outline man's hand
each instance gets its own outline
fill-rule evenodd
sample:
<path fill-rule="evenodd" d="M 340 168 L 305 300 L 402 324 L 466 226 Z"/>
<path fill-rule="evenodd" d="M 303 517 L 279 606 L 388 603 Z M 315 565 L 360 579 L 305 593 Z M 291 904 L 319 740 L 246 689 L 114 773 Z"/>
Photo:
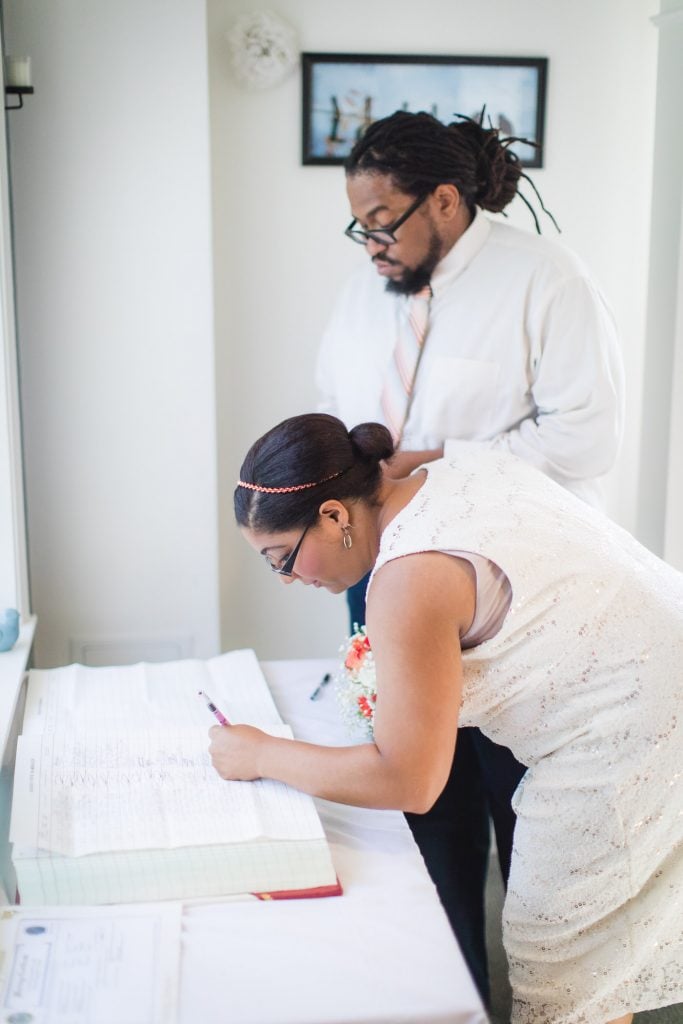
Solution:
<path fill-rule="evenodd" d="M 424 463 L 433 461 L 443 456 L 443 447 L 438 449 L 414 451 L 399 451 L 394 454 L 391 459 L 383 463 L 383 467 L 388 477 L 395 479 L 406 477 L 417 467 Z"/>

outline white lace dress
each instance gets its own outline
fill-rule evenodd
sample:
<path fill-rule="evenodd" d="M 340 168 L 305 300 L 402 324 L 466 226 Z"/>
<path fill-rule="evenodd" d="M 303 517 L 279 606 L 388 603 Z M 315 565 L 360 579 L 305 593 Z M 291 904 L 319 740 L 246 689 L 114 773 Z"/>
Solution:
<path fill-rule="evenodd" d="M 517 817 L 510 880 L 504 908 L 504 937 L 513 991 L 513 1024 L 600 1024 L 628 1012 L 683 1002 L 683 576 L 638 545 L 626 532 L 515 457 L 463 447 L 454 457 L 427 465 L 427 482 L 384 532 L 375 573 L 390 559 L 426 550 L 482 554 L 502 570 L 512 589 L 511 604 L 494 636 L 463 652 L 464 680 L 460 725 L 478 725 L 493 741 L 507 745 L 528 769 L 513 799 Z"/>

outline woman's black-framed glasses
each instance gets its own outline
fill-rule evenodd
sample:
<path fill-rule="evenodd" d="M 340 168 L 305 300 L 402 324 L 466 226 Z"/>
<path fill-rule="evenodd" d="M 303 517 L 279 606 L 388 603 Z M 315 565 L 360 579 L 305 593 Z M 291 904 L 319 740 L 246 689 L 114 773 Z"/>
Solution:
<path fill-rule="evenodd" d="M 353 219 L 345 231 L 345 235 L 358 244 L 366 245 L 369 240 L 381 245 L 389 246 L 396 243 L 395 232 L 419 207 L 427 199 L 429 192 L 416 199 L 398 219 L 386 227 L 372 230 L 365 230 L 353 227 L 357 222 L 357 218 Z"/>
<path fill-rule="evenodd" d="M 268 558 L 266 558 L 267 563 L 272 571 L 277 574 L 289 577 L 293 575 L 294 565 L 305 536 L 311 524 L 308 524 L 305 528 L 298 541 L 290 554 L 286 559 L 283 565 L 279 567 Z"/>

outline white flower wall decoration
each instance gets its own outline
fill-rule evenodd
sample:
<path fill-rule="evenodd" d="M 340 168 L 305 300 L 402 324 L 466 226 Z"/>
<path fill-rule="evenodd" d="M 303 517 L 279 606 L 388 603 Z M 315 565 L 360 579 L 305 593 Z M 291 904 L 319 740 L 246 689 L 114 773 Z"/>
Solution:
<path fill-rule="evenodd" d="M 263 11 L 241 15 L 227 34 L 233 72 L 241 83 L 252 89 L 266 89 L 283 81 L 294 69 L 298 60 L 298 47 L 295 31 L 280 18 L 271 12 Z"/>

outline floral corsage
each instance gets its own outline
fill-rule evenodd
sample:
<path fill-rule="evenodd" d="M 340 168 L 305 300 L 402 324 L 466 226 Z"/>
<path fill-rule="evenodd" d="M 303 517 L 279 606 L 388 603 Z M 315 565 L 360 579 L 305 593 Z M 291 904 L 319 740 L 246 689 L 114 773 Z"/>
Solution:
<path fill-rule="evenodd" d="M 355 625 L 353 633 L 341 647 L 340 652 L 344 656 L 342 666 L 336 680 L 336 693 L 343 717 L 347 725 L 354 731 L 360 731 L 372 737 L 375 705 L 377 697 L 374 659 L 365 627 Z"/>

